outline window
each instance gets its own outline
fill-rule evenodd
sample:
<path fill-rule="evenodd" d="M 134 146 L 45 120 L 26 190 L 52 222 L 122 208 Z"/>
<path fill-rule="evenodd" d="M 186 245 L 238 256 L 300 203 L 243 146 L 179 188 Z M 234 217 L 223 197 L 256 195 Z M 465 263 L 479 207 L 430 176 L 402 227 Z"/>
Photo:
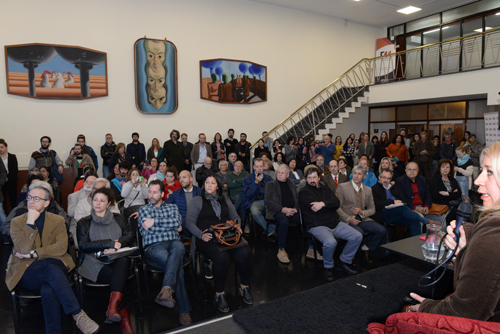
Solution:
<path fill-rule="evenodd" d="M 485 113 L 496 112 L 498 109 L 498 107 L 494 105 L 488 106 L 487 104 L 487 100 L 475 100 L 473 101 L 469 101 L 468 112 L 468 118 L 483 118 Z"/>
<path fill-rule="evenodd" d="M 427 105 L 425 104 L 423 105 L 414 105 L 397 107 L 397 115 L 398 121 L 424 120 L 427 120 Z"/>
<path fill-rule="evenodd" d="M 394 107 L 390 107 L 388 108 L 374 108 L 370 109 L 370 121 L 373 122 L 386 122 L 395 121 L 396 108 Z"/>
<path fill-rule="evenodd" d="M 466 114 L 465 115 L 466 102 L 465 101 L 461 102 L 455 102 L 432 104 L 429 105 L 430 109 L 430 115 L 429 119 L 456 119 L 465 118 Z"/>

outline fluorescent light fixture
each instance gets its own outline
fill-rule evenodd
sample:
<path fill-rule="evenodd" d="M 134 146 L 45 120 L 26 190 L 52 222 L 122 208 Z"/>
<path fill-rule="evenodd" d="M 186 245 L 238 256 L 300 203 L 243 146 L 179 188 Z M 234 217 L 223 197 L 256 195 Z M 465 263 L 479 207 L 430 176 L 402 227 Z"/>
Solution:
<path fill-rule="evenodd" d="M 482 28 L 478 28 L 480 29 L 476 29 L 473 31 L 479 32 L 483 32 Z M 485 31 L 487 31 L 493 29 L 492 27 L 485 27 Z"/>
<path fill-rule="evenodd" d="M 436 29 L 435 29 L 428 31 L 424 32 L 424 34 L 426 34 L 438 31 L 441 29 L 438 28 Z M 445 26 L 447 27 L 442 27 L 441 30 L 444 30 L 449 28 L 449 26 Z"/>
<path fill-rule="evenodd" d="M 411 6 L 398 10 L 397 11 L 397 12 L 405 14 L 407 14 L 407 15 L 421 10 L 421 8 L 419 8 L 412 6 Z"/>
<path fill-rule="evenodd" d="M 499 12 L 494 15 L 500 15 L 500 12 Z"/>

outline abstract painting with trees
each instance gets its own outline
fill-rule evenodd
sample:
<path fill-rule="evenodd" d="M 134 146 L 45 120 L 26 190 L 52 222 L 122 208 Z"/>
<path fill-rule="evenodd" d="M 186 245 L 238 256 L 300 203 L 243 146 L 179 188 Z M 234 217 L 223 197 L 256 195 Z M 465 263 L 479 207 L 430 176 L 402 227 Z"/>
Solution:
<path fill-rule="evenodd" d="M 142 38 L 135 42 L 134 48 L 135 60 L 135 77 L 136 105 L 139 111 L 146 114 L 173 114 L 177 109 L 178 105 L 177 82 L 177 51 L 174 44 L 166 40 L 161 40 Z"/>
<path fill-rule="evenodd" d="M 221 103 L 249 104 L 267 101 L 267 67 L 262 65 L 247 61 L 227 59 L 219 59 L 200 60 L 200 98 L 214 102 Z"/>

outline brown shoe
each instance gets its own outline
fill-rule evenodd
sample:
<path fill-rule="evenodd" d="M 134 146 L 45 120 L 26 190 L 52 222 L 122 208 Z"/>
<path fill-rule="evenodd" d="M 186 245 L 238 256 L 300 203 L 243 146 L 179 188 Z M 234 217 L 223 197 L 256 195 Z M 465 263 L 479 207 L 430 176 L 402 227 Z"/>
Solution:
<path fill-rule="evenodd" d="M 191 319 L 190 312 L 186 312 L 184 313 L 180 313 L 179 316 L 179 320 L 182 326 L 187 326 L 187 325 L 191 324 L 192 320 Z"/>
<path fill-rule="evenodd" d="M 369 254 L 369 251 L 367 250 L 362 250 L 361 248 L 360 252 L 362 255 L 364 260 L 369 264 L 373 264 L 373 260 L 371 258 Z"/>
<path fill-rule="evenodd" d="M 81 312 L 76 315 L 73 315 L 73 319 L 74 319 L 79 330 L 84 334 L 93 334 L 99 332 L 100 328 L 98 324 L 91 319 L 82 309 Z"/>
<path fill-rule="evenodd" d="M 173 290 L 168 286 L 164 287 L 163 287 L 158 295 L 155 300 L 155 302 L 161 305 L 169 308 L 173 308 L 175 305 L 175 301 L 172 296 L 173 294 Z"/>

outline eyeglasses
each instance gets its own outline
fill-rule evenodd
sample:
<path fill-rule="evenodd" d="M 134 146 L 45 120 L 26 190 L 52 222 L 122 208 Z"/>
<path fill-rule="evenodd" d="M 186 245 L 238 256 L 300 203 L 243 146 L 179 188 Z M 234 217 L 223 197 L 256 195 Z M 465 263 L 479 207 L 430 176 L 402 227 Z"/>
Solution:
<path fill-rule="evenodd" d="M 41 200 L 44 201 L 47 201 L 47 199 L 41 198 L 37 196 L 27 196 L 27 201 L 35 200 L 33 201 L 38 202 Z"/>

